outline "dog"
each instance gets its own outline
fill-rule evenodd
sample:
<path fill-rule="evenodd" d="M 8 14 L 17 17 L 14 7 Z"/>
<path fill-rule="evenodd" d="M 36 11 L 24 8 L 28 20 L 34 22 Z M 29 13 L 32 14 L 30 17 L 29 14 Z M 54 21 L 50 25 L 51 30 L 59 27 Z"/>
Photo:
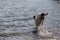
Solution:
<path fill-rule="evenodd" d="M 43 25 L 43 23 L 46 15 L 47 17 L 48 13 L 48 12 L 45 13 L 41 13 L 37 15 L 34 15 L 33 18 L 35 22 L 35 26 L 37 26 L 33 29 L 35 30 L 31 32 L 34 34 L 37 35 L 48 35 L 52 33 L 47 32 L 49 31 L 45 29 Z"/>

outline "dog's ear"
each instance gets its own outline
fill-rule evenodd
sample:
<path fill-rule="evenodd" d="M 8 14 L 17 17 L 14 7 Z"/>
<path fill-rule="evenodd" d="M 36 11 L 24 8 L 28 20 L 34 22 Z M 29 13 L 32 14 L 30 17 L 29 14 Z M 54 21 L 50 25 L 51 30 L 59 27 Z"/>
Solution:
<path fill-rule="evenodd" d="M 33 18 L 34 20 L 36 16 L 34 14 Z"/>
<path fill-rule="evenodd" d="M 48 15 L 48 11 L 45 15 L 47 16 Z"/>

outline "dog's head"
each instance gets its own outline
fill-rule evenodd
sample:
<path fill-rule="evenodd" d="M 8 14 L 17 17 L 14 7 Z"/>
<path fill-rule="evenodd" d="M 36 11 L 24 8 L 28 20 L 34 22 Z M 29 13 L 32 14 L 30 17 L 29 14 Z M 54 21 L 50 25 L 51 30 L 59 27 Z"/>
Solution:
<path fill-rule="evenodd" d="M 48 12 L 46 13 L 41 13 L 37 15 L 34 15 L 33 18 L 35 21 L 35 25 L 38 26 L 42 23 L 43 23 L 45 16 L 49 15 L 48 14 Z"/>

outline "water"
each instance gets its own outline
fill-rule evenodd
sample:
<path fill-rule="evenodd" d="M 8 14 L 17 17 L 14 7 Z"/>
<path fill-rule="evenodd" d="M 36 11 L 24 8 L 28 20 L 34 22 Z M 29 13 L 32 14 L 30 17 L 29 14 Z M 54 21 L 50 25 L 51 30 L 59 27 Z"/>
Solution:
<path fill-rule="evenodd" d="M 31 34 L 31 33 L 29 33 L 29 31 L 31 32 L 33 27 L 34 27 L 34 21 L 32 17 L 38 13 L 40 12 L 48 12 L 49 13 L 44 22 L 44 26 L 49 29 L 48 30 L 50 30 L 55 33 L 57 36 L 60 37 L 60 33 L 59 32 L 60 32 L 60 1 L 54 1 L 54 0 L 0 0 L 0 32 L 11 32 L 12 33 L 12 32 L 19 32 L 20 33 L 22 32 L 23 33 L 23 31 L 26 31 L 24 32 L 25 34 L 22 35 L 22 34 L 20 36 L 13 36 L 13 37 L 0 37 L 0 40 L 36 40 Z M 22 31 L 22 30 L 24 30 Z M 26 33 L 25 33 L 26 32 Z"/>

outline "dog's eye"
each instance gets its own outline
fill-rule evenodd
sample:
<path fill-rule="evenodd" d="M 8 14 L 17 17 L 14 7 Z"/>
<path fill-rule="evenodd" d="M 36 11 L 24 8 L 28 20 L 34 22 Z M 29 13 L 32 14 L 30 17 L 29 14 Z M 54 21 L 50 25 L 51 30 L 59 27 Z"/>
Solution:
<path fill-rule="evenodd" d="M 35 16 L 33 16 L 33 19 L 35 19 Z"/>
<path fill-rule="evenodd" d="M 41 12 L 41 16 L 44 16 L 46 14 L 42 13 Z"/>

